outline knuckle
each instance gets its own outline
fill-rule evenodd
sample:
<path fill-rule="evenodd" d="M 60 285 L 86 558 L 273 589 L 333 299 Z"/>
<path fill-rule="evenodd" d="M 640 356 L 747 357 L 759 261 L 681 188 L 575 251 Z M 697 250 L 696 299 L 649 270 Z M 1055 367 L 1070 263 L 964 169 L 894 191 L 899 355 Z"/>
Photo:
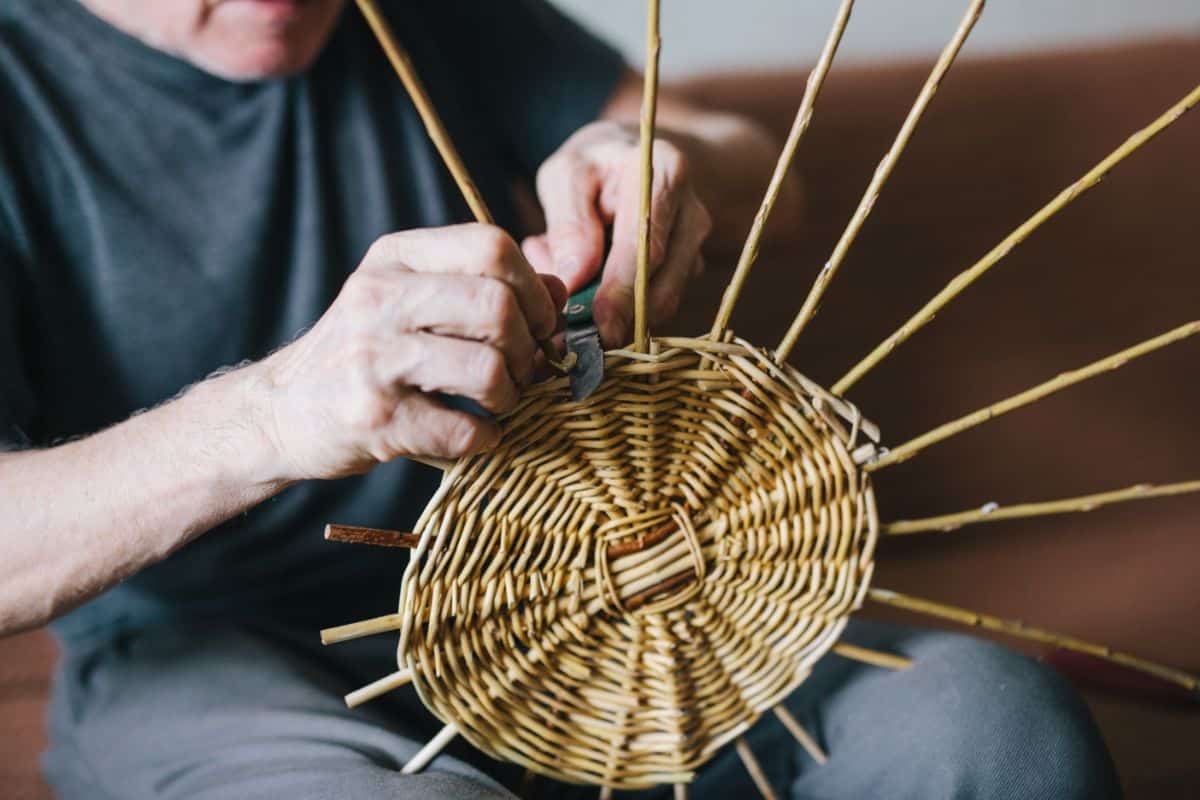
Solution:
<path fill-rule="evenodd" d="M 508 380 L 507 367 L 502 356 L 496 349 L 486 346 L 476 347 L 476 354 L 474 358 L 473 372 L 483 390 L 490 394 L 502 388 Z"/>
<path fill-rule="evenodd" d="M 550 192 L 567 184 L 586 177 L 591 174 L 592 168 L 589 161 L 580 153 L 570 149 L 560 151 L 545 161 L 539 168 L 535 176 L 535 186 L 540 194 Z"/>
<path fill-rule="evenodd" d="M 505 360 L 499 351 L 490 347 L 479 347 L 479 353 L 475 359 L 475 375 L 480 391 L 480 399 L 487 407 L 497 411 L 504 411 L 513 398 L 512 383 Z"/>
<path fill-rule="evenodd" d="M 535 185 L 540 193 L 552 187 L 560 181 L 569 171 L 574 156 L 568 153 L 560 151 L 542 163 L 535 174 Z"/>
<path fill-rule="evenodd" d="M 487 444 L 489 438 L 487 424 L 466 414 L 456 413 L 447 416 L 441 430 L 438 445 L 442 452 L 436 455 L 455 458 L 477 452 Z"/>
<path fill-rule="evenodd" d="M 475 239 L 475 247 L 478 251 L 479 256 L 486 265 L 493 266 L 502 264 L 512 257 L 517 250 L 517 246 L 513 239 L 505 232 L 496 226 L 479 224 L 474 231 Z"/>
<path fill-rule="evenodd" d="M 345 288 L 346 299 L 354 309 L 361 311 L 369 311 L 381 308 L 385 305 L 389 293 L 387 282 L 375 273 L 358 271 L 352 274 L 347 281 Z"/>
<path fill-rule="evenodd" d="M 377 238 L 371 243 L 363 260 L 365 267 L 394 260 L 401 247 L 403 233 L 388 233 Z"/>
<path fill-rule="evenodd" d="M 481 316 L 488 321 L 493 334 L 501 334 L 515 324 L 521 318 L 521 311 L 515 294 L 508 285 L 498 279 L 486 278 L 479 282 L 477 293 L 477 302 Z"/>
<path fill-rule="evenodd" d="M 665 140 L 659 140 L 655 141 L 654 157 L 657 165 L 662 169 L 664 176 L 674 183 L 684 183 L 690 178 L 690 164 L 688 159 L 681 149 L 673 143 Z"/>
<path fill-rule="evenodd" d="M 386 425 L 391 419 L 393 409 L 389 398 L 367 369 L 360 365 L 366 360 L 369 364 L 370 359 L 360 355 L 352 355 L 351 360 L 353 376 L 349 383 L 344 402 L 340 404 L 344 422 L 350 429 L 362 432 L 372 432 Z"/>

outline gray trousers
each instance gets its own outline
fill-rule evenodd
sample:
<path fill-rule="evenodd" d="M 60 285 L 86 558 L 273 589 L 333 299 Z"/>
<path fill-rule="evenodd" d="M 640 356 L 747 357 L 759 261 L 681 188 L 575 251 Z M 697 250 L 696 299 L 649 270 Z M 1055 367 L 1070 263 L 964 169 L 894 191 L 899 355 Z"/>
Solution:
<path fill-rule="evenodd" d="M 342 694 L 394 669 L 394 635 L 320 648 L 315 633 L 243 628 L 176 628 L 127 634 L 91 652 L 70 655 L 60 666 L 51 709 L 51 748 L 44 758 L 46 775 L 62 800 L 279 800 L 395 798 L 430 800 L 510 798 L 522 771 L 483 757 L 457 741 L 421 775 L 403 776 L 397 770 L 440 725 L 422 708 L 409 688 L 352 711 L 342 705 Z M 827 765 L 815 765 L 771 714 L 749 731 L 748 740 L 781 797 L 878 800 L 1003 799 L 1103 800 L 1121 796 L 1113 765 L 1084 704 L 1058 676 L 1009 650 L 961 636 L 854 621 L 845 637 L 854 643 L 909 655 L 917 666 L 895 673 L 827 656 L 787 704 L 830 754 Z M 758 796 L 735 753 L 728 747 L 705 768 L 691 790 L 691 797 L 749 800 Z M 538 780 L 529 795 L 539 798 L 597 798 L 598 790 Z M 630 798 L 665 797 L 667 790 L 628 794 Z"/>

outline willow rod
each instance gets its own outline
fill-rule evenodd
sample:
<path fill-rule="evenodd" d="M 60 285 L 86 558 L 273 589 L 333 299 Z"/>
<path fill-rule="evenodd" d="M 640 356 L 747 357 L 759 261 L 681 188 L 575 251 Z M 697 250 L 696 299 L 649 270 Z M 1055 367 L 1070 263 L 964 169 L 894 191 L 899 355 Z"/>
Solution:
<path fill-rule="evenodd" d="M 1009 412 L 1034 402 L 1044 397 L 1098 375 L 1119 368 L 1128 362 L 1200 332 L 1200 320 L 1180 326 L 1173 330 L 1075 370 L 1062 373 L 1053 379 L 1006 399 L 938 427 L 882 455 L 879 459 L 864 466 L 865 471 L 870 472 L 908 460 L 926 448 Z"/>
<path fill-rule="evenodd" d="M 447 724 L 400 769 L 402 774 L 415 774 L 419 772 L 441 753 L 444 748 L 458 735 L 458 729 L 452 724 Z"/>
<path fill-rule="evenodd" d="M 327 524 L 325 528 L 324 537 L 327 541 L 335 541 L 343 543 L 358 544 L 396 548 L 415 548 L 419 543 L 420 536 L 414 533 L 347 525 Z"/>
<path fill-rule="evenodd" d="M 354 708 L 376 698 L 410 683 L 412 679 L 412 672 L 406 669 L 402 669 L 383 677 L 346 695 L 344 699 L 347 708 Z"/>
<path fill-rule="evenodd" d="M 653 153 L 658 87 L 658 71 L 661 40 L 659 32 L 660 10 L 659 0 L 648 0 L 647 5 L 645 70 L 640 125 L 640 169 L 639 180 L 640 200 L 635 282 L 635 313 L 633 351 L 647 353 L 648 345 L 648 329 L 647 314 L 650 246 L 652 233 L 652 209 Z"/>
<path fill-rule="evenodd" d="M 763 232 L 791 167 L 799 144 L 811 122 L 815 105 L 847 25 L 855 0 L 843 0 L 816 64 L 809 75 L 803 96 L 765 194 L 743 246 L 735 271 L 725 289 L 711 332 L 712 341 L 721 341 L 750 270 L 757 259 Z"/>
<path fill-rule="evenodd" d="M 773 711 L 782 724 L 793 736 L 801 746 L 813 759 L 817 764 L 825 764 L 828 760 L 828 756 L 818 744 L 813 736 L 807 732 L 784 705 L 781 703 L 773 707 Z"/>
<path fill-rule="evenodd" d="M 403 624 L 403 619 L 400 614 L 395 613 L 320 630 L 320 637 L 323 645 L 335 644 L 381 633 L 399 630 Z"/>
<path fill-rule="evenodd" d="M 867 648 L 843 642 L 838 642 L 831 647 L 831 652 L 841 657 L 880 668 L 896 671 L 902 671 L 912 666 L 912 660 L 906 657 Z"/>
<path fill-rule="evenodd" d="M 932 320 L 940 310 L 967 288 L 1043 224 L 1081 195 L 1098 184 L 1114 167 L 1164 130 L 1200 102 L 1200 84 L 1150 124 L 1133 135 L 1079 179 L 1063 191 L 998 244 L 975 264 L 958 275 L 909 319 L 834 384 L 832 392 L 841 397 L 866 374 L 888 356 L 897 347 Z"/>
<path fill-rule="evenodd" d="M 425 129 L 477 221 L 482 224 L 493 225 L 494 220 L 423 84 L 408 54 L 400 44 L 374 0 L 356 0 L 359 8 L 417 110 Z M 538 344 L 550 365 L 562 372 L 568 371 L 551 340 L 539 340 Z M 420 463 L 446 471 L 454 465 L 452 460 L 412 458 Z"/>
<path fill-rule="evenodd" d="M 1159 485 L 1141 484 L 1118 490 L 1050 501 L 1019 504 L 1008 506 L 986 505 L 980 508 L 920 519 L 895 521 L 882 526 L 882 532 L 887 535 L 903 535 L 933 531 L 953 531 L 970 524 L 1089 511 L 1111 504 L 1191 493 L 1200 491 L 1200 480 Z"/>
<path fill-rule="evenodd" d="M 1083 653 L 1119 665 L 1195 692 L 1200 688 L 1200 680 L 1185 672 L 1117 651 L 1105 646 L 1065 636 L 1042 629 L 1027 626 L 1020 622 L 982 614 L 963 608 L 914 597 L 883 589 L 872 588 L 868 592 L 869 598 L 879 603 L 908 611 L 954 622 L 969 627 L 977 627 L 1017 638 L 1038 642 L 1069 651 Z"/>
<path fill-rule="evenodd" d="M 829 259 L 820 271 L 803 304 L 776 350 L 775 359 L 780 362 L 784 361 L 792 351 L 802 331 L 815 314 L 829 284 L 833 279 L 865 222 L 926 109 L 957 56 L 983 10 L 985 0 L 972 0 L 954 35 L 941 54 L 909 112 L 891 147 L 877 167 L 867 189 Z"/>
<path fill-rule="evenodd" d="M 409 95 L 430 137 L 464 197 L 477 221 L 488 224 L 493 224 L 493 218 L 451 139 L 424 86 L 419 78 L 407 52 L 402 48 L 374 0 L 356 0 L 359 8 Z"/>
<path fill-rule="evenodd" d="M 777 796 L 772 787 L 769 780 L 745 739 L 739 736 L 736 740 L 735 745 L 736 752 L 743 763 L 757 789 L 765 800 L 777 800 Z"/>

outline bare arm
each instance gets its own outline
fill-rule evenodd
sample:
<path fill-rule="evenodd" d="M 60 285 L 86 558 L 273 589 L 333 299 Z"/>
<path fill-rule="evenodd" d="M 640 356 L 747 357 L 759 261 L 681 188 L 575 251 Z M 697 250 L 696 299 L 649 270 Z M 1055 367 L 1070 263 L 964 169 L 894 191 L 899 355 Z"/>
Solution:
<path fill-rule="evenodd" d="M 551 230 L 525 243 L 525 256 L 502 231 L 478 225 L 395 233 L 377 242 L 327 313 L 309 333 L 267 359 L 197 385 L 173 401 L 83 440 L 47 449 L 0 456 L 0 635 L 43 624 L 166 556 L 199 535 L 300 480 L 342 477 L 405 455 L 454 458 L 489 447 L 498 434 L 495 423 L 443 407 L 427 393 L 444 392 L 472 398 L 490 411 L 505 412 L 532 376 L 536 340 L 551 336 L 566 290 L 554 279 L 539 280 L 534 269 L 583 282 L 603 266 L 604 213 L 617 222 L 596 312 L 610 344 L 623 344 L 631 317 L 637 165 L 636 130 L 610 119 L 582 130 L 543 166 L 538 188 Z M 745 120 L 703 112 L 664 96 L 660 118 L 665 129 L 680 129 L 677 139 L 657 143 L 656 161 L 663 179 L 654 203 L 652 307 L 657 320 L 672 314 L 687 282 L 703 266 L 700 251 L 713 223 L 699 196 L 709 196 L 722 212 L 715 228 L 740 237 L 750 221 L 774 159 L 774 142 Z M 616 94 L 606 115 L 619 120 L 635 112 L 639 82 L 631 75 Z M 576 261 L 564 265 L 549 256 L 556 235 Z M 794 211 L 795 194 L 786 192 L 776 212 L 782 220 Z"/>
<path fill-rule="evenodd" d="M 41 625 L 167 555 L 203 532 L 278 492 L 288 483 L 272 468 L 269 442 L 257 423 L 254 370 L 234 372 L 195 386 L 178 399 L 89 437 L 50 449 L 0 454 L 0 507 L 5 508 L 3 531 L 3 578 L 0 582 L 0 635 Z"/>
<path fill-rule="evenodd" d="M 410 454 L 453 459 L 493 445 L 499 432 L 493 421 L 443 407 L 427 393 L 446 392 L 471 398 L 494 413 L 510 410 L 533 373 L 535 339 L 552 335 L 566 293 L 558 281 L 539 279 L 509 236 L 492 227 L 469 225 L 395 233 L 376 242 L 329 310 L 307 334 L 265 360 L 197 384 L 175 400 L 84 439 L 48 449 L 0 454 L 0 636 L 43 624 L 166 556 L 197 536 L 300 480 L 333 478 L 364 472 L 377 464 Z"/>

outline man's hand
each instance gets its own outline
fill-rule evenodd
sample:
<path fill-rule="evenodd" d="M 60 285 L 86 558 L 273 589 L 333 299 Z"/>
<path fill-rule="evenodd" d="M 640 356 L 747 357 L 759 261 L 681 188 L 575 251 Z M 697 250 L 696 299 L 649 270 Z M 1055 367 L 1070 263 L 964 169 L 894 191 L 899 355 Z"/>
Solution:
<path fill-rule="evenodd" d="M 521 247 L 537 271 L 558 276 L 572 293 L 583 287 L 603 268 L 602 282 L 594 304 L 594 314 L 606 347 L 625 346 L 631 339 L 639 221 L 639 149 L 637 128 L 613 121 L 600 121 L 580 129 L 542 166 L 537 175 L 537 192 L 546 216 L 547 233 L 526 239 Z M 651 323 L 669 319 L 677 309 L 687 282 L 703 270 L 701 248 L 711 228 L 711 218 L 690 184 L 687 158 L 678 146 L 661 139 L 654 142 L 648 308 Z M 606 230 L 612 226 L 611 249 L 605 259 Z"/>
<path fill-rule="evenodd" d="M 538 276 L 513 240 L 498 228 L 471 224 L 445 228 L 414 230 L 385 236 L 374 243 L 331 307 L 309 332 L 259 365 L 268 398 L 262 420 L 287 479 L 332 478 L 364 471 L 377 464 L 408 455 L 456 458 L 494 446 L 499 431 L 494 421 L 445 407 L 432 393 L 466 396 L 494 414 L 510 411 L 533 374 L 537 340 L 553 336 L 567 293 L 558 279 Z"/>

